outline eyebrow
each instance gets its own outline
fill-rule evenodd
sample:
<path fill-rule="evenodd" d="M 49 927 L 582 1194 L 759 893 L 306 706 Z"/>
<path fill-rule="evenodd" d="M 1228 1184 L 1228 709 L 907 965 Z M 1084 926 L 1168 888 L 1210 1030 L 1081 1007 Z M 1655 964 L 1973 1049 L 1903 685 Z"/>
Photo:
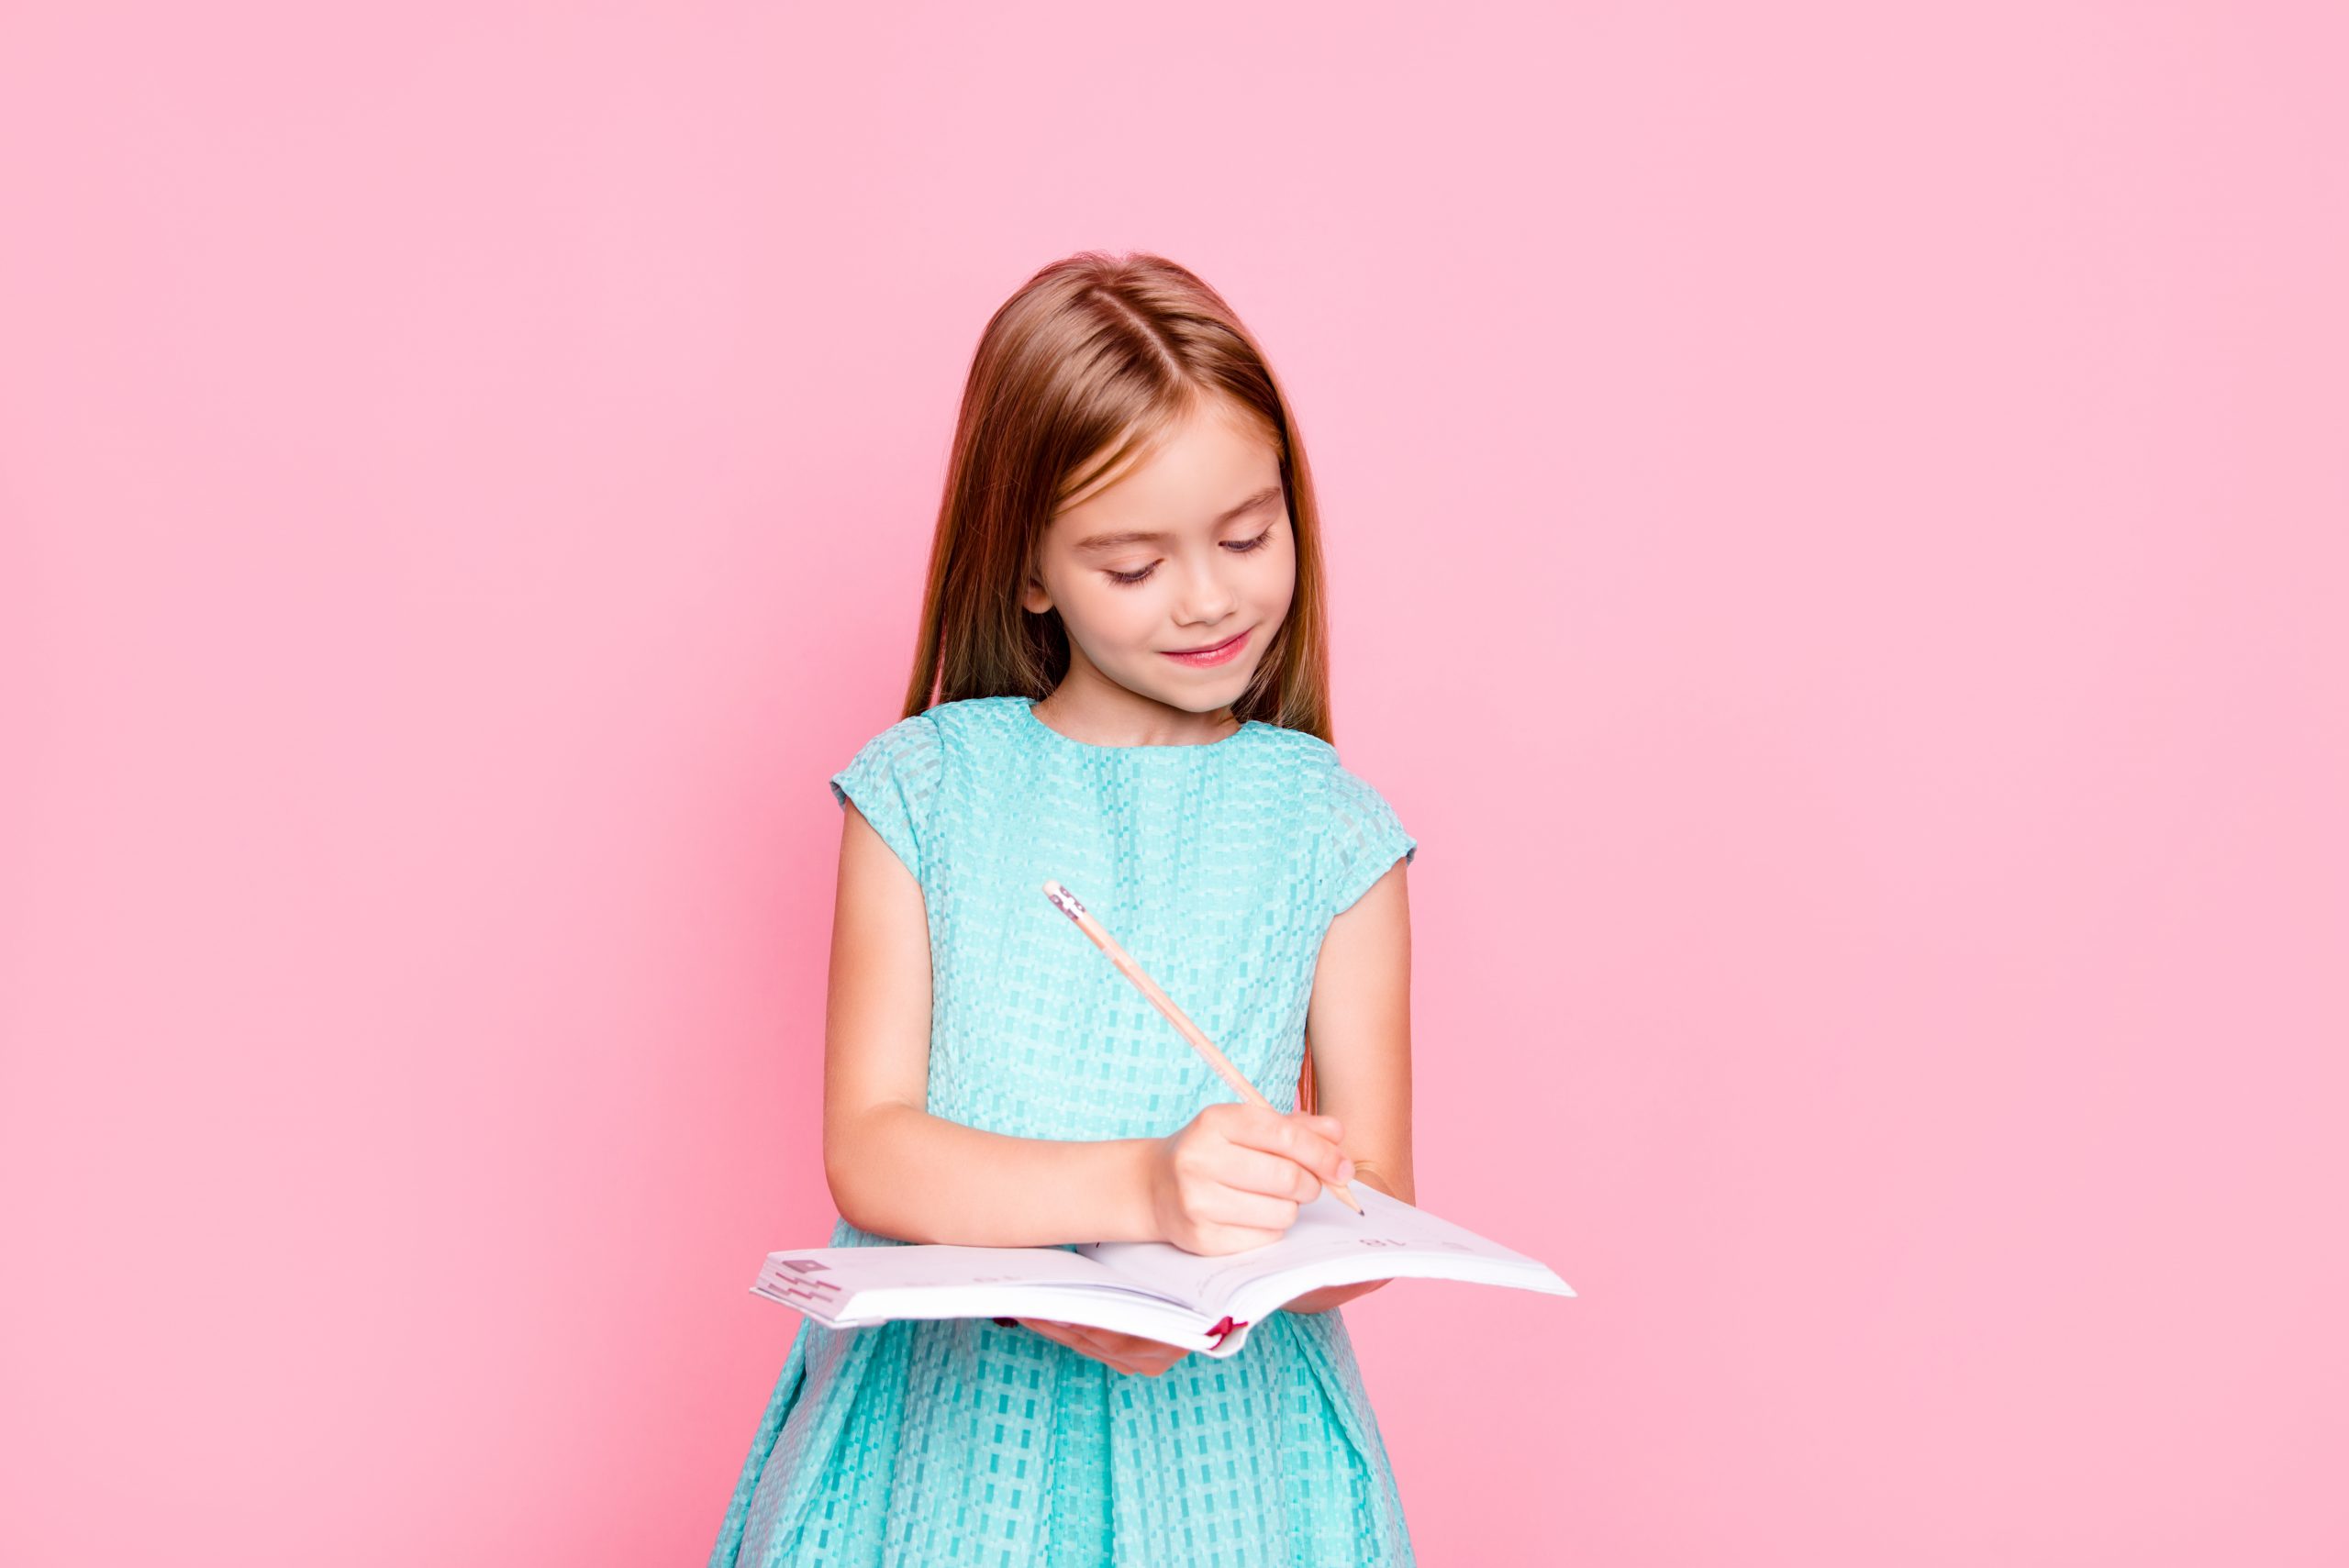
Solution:
<path fill-rule="evenodd" d="M 1091 536 L 1077 542 L 1073 548 L 1079 552 L 1096 552 L 1132 544 L 1160 542 L 1174 537 L 1163 531 L 1126 530 Z M 1281 485 L 1276 484 L 1249 497 L 1215 518 L 1210 527 L 1219 527 L 1281 497 L 1283 494 Z"/>

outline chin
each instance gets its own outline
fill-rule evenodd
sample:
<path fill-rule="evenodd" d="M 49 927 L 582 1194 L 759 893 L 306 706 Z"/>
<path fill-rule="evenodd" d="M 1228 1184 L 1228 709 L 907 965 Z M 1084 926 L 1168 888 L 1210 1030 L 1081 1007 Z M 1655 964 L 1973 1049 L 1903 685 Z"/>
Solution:
<path fill-rule="evenodd" d="M 1131 689 L 1146 693 L 1166 706 L 1202 716 L 1227 706 L 1244 691 L 1254 673 L 1252 665 L 1214 672 L 1213 678 L 1199 678 L 1170 686 L 1163 683 L 1132 685 Z"/>

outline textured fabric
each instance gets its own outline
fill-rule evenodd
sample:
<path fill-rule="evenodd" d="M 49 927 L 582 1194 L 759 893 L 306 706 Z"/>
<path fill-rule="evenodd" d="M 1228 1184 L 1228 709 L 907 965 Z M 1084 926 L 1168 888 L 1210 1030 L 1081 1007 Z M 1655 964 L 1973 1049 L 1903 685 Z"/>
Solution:
<path fill-rule="evenodd" d="M 1075 1140 L 1167 1136 L 1231 1092 L 1154 1007 L 1043 895 L 1046 879 L 1062 881 L 1278 1109 L 1294 1110 L 1313 971 L 1329 922 L 1417 847 L 1385 799 L 1316 737 L 1256 721 L 1211 744 L 1115 747 L 1072 740 L 1038 719 L 1025 696 L 944 703 L 876 734 L 830 782 L 836 802 L 852 802 L 919 882 L 928 910 L 934 985 L 927 1110 L 1007 1136 Z M 1394 1476 L 1340 1310 L 1272 1314 L 1230 1360 L 1188 1355 L 1158 1378 L 1124 1374 L 1029 1329 L 982 1319 L 906 1320 L 836 1331 L 801 1318 L 724 1519 L 712 1568 L 1184 1564 L 1184 1568 L 1345 1568 L 1415 1562 Z M 902 1245 L 838 1219 L 831 1246 Z"/>

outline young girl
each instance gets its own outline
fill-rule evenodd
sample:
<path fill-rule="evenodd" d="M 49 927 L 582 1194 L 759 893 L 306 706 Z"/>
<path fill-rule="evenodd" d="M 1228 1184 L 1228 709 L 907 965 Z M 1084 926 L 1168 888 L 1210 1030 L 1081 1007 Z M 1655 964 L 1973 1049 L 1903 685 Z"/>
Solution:
<path fill-rule="evenodd" d="M 1321 554 L 1314 492 L 1290 410 L 1254 340 L 1211 288 L 1166 260 L 1084 253 L 1037 273 L 991 320 L 968 376 L 903 718 L 871 739 L 829 783 L 843 813 L 827 1029 L 823 1158 L 840 1218 L 830 1244 L 1032 1247 L 1152 1239 L 1217 1255 L 1274 1241 L 1328 1181 L 1362 1182 L 1412 1202 L 1406 867 L 1417 846 L 1376 789 L 1341 766 L 1330 742 Z M 1228 1361 L 1135 1337 L 1041 1319 L 903 1320 L 837 1331 L 802 1318 L 726 1514 L 712 1565 L 1363 1565 L 1414 1562 L 1394 1474 L 1338 1307 L 1368 1285 L 1315 1291 L 1268 1317 Z M 1275 1107 L 1247 1106 L 1041 892 L 1061 880 Z"/>

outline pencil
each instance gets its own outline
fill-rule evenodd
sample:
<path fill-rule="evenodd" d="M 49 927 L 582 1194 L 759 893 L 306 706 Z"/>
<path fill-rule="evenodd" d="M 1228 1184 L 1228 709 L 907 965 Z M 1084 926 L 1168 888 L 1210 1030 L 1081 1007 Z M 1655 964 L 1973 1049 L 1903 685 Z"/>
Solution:
<path fill-rule="evenodd" d="M 1054 880 L 1042 884 L 1045 896 L 1062 910 L 1137 988 L 1141 991 L 1211 1066 L 1248 1103 L 1273 1109 L 1266 1097 L 1226 1059 L 1218 1048 L 1085 909 L 1074 894 Z M 1323 1180 L 1324 1187 L 1358 1216 L 1365 1212 L 1346 1184 Z"/>

